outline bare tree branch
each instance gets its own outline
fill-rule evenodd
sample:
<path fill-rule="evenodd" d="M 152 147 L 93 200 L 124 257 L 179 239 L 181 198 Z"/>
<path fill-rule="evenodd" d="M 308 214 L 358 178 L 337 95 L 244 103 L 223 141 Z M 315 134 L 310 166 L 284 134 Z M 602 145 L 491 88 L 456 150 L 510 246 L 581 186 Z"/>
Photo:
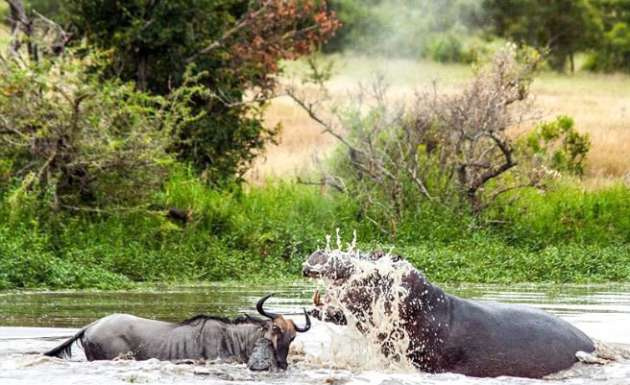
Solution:
<path fill-rule="evenodd" d="M 186 59 L 186 63 L 192 63 L 200 56 L 207 54 L 223 45 L 230 38 L 251 25 L 254 19 L 255 19 L 265 11 L 266 11 L 270 3 L 265 2 L 258 10 L 246 13 L 236 24 L 235 26 L 228 30 L 218 39 L 212 42 L 204 48 L 200 50 Z"/>

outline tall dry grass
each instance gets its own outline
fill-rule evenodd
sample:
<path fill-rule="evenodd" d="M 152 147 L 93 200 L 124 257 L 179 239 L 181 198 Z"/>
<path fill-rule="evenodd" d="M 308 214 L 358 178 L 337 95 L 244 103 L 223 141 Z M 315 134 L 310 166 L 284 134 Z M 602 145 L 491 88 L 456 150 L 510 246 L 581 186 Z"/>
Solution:
<path fill-rule="evenodd" d="M 573 75 L 564 75 L 552 73 L 542 73 L 533 83 L 534 108 L 541 119 L 551 119 L 558 115 L 568 115 L 574 118 L 579 131 L 589 133 L 592 145 L 587 161 L 585 186 L 598 187 L 621 179 L 630 180 L 630 76 L 619 74 L 606 75 L 579 72 Z M 291 177 L 314 170 L 313 154 L 321 157 L 330 154 L 336 143 L 330 136 L 321 132 L 321 127 L 317 126 L 299 107 L 286 98 L 279 98 L 271 103 L 265 119 L 271 124 L 281 122 L 283 126 L 279 144 L 268 148 L 264 156 L 257 161 L 248 176 L 249 182 L 260 183 L 271 177 Z M 446 65 L 429 62 L 417 62 L 409 60 L 387 60 L 362 57 L 334 57 L 337 62 L 336 73 L 328 84 L 333 96 L 340 98 L 358 87 L 360 82 L 368 82 L 375 72 L 383 74 L 390 85 L 392 92 L 398 95 L 412 95 L 414 91 L 431 89 L 436 82 L 438 89 L 450 92 L 463 86 L 473 75 L 472 67 L 461 65 Z M 288 73 L 293 76 L 302 69 L 299 63 L 290 65 Z"/>

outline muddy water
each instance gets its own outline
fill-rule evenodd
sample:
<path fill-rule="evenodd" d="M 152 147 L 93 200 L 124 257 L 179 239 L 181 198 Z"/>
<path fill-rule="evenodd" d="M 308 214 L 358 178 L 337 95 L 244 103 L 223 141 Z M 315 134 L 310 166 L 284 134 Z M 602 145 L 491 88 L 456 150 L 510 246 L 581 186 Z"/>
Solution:
<path fill-rule="evenodd" d="M 185 384 L 409 384 L 585 384 L 630 385 L 630 362 L 623 361 L 600 365 L 581 365 L 547 380 L 533 380 L 512 378 L 478 379 L 452 374 L 431 375 L 397 367 L 372 364 L 364 355 L 366 341 L 359 336 L 349 335 L 344 328 L 316 322 L 310 332 L 298 336 L 292 347 L 289 371 L 276 373 L 251 373 L 243 365 L 223 362 L 209 363 L 205 365 L 178 365 L 154 360 L 144 361 L 86 362 L 79 349 L 75 349 L 72 361 L 52 359 L 35 354 L 59 344 L 60 338 L 73 334 L 76 328 L 102 316 L 116 312 L 126 312 L 146 317 L 175 321 L 199 313 L 233 316 L 243 312 L 254 313 L 253 305 L 262 294 L 272 291 L 278 294 L 269 307 L 277 312 L 297 313 L 310 302 L 313 286 L 310 282 L 278 287 L 231 285 L 226 284 L 170 288 L 165 287 L 127 292 L 44 292 L 0 293 L 0 384 L 44 384 L 48 385 L 154 383 Z M 630 345 L 630 285 L 582 286 L 522 286 L 469 285 L 446 288 L 448 292 L 467 298 L 527 304 L 545 309 L 571 322 L 594 338 L 609 343 Z M 295 316 L 296 322 L 302 322 L 301 317 Z"/>

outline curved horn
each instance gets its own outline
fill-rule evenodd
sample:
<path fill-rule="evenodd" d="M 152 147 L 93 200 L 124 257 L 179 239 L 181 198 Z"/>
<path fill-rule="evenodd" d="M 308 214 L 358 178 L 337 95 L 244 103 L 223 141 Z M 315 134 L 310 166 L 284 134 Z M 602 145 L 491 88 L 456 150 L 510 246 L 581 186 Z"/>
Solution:
<path fill-rule="evenodd" d="M 309 316 L 306 310 L 304 309 L 303 309 L 306 320 L 306 325 L 302 328 L 301 328 L 294 324 L 295 326 L 295 330 L 298 332 L 307 332 L 311 327 L 311 321 Z"/>
<path fill-rule="evenodd" d="M 264 302 L 274 294 L 272 293 L 269 294 L 261 298 L 257 303 L 256 308 L 259 313 L 260 314 L 271 319 L 275 319 L 278 315 L 274 313 L 266 312 L 263 308 Z"/>

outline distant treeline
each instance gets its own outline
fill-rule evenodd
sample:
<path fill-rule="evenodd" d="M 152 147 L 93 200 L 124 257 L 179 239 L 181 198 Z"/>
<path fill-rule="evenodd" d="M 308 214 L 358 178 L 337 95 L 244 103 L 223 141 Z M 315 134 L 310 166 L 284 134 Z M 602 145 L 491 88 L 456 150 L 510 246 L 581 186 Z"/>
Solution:
<path fill-rule="evenodd" d="M 578 52 L 587 54 L 585 69 L 601 71 L 630 71 L 630 2 L 624 0 L 435 0 L 333 0 L 331 6 L 345 25 L 326 47 L 330 51 L 349 50 L 413 57 L 424 57 L 443 62 L 470 62 L 492 50 L 498 41 L 507 40 L 548 52 L 548 65 L 557 71 L 575 70 L 575 56 Z"/>
<path fill-rule="evenodd" d="M 630 71 L 630 1 L 623 0 L 379 0 L 330 0 L 326 6 L 335 12 L 344 25 L 324 47 L 324 51 L 335 52 L 350 50 L 364 53 L 417 58 L 422 57 L 441 62 L 472 62 L 492 52 L 506 40 L 548 52 L 548 65 L 557 71 L 575 70 L 575 54 L 582 53 L 587 55 L 583 65 L 584 69 L 598 71 Z M 27 6 L 57 21 L 68 23 L 68 8 L 63 1 L 39 0 L 24 1 Z M 243 7 L 248 1 L 205 1 L 203 6 Z"/>

